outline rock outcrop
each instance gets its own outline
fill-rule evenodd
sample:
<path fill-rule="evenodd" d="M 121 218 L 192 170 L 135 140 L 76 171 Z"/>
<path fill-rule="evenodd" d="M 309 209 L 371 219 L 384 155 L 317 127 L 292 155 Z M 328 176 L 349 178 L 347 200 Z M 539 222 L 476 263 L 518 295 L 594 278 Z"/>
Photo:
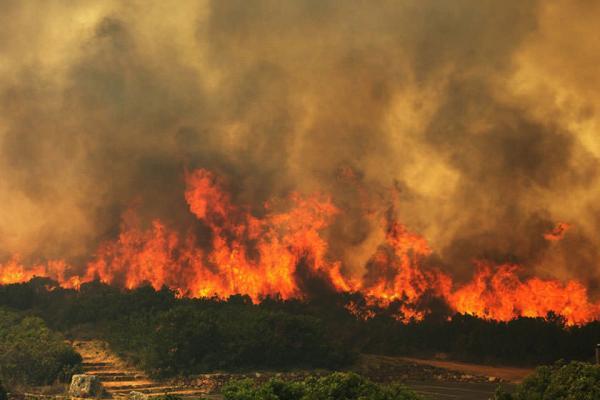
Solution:
<path fill-rule="evenodd" d="M 104 391 L 101 383 L 98 377 L 93 375 L 78 374 L 80 375 L 73 375 L 69 391 L 69 395 L 72 397 L 81 398 L 98 398 L 102 397 Z"/>

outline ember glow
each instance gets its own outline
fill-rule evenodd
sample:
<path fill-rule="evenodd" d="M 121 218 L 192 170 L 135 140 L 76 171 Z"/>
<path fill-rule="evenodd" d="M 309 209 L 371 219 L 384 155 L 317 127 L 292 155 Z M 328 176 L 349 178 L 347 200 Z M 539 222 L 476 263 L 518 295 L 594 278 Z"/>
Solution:
<path fill-rule="evenodd" d="M 591 302 L 583 285 L 575 281 L 562 282 L 537 278 L 521 279 L 518 265 L 494 265 L 478 262 L 471 282 L 455 284 L 451 276 L 434 267 L 424 268 L 420 262 L 432 252 L 425 238 L 410 231 L 388 214 L 381 226 L 385 239 L 369 260 L 361 277 L 345 273 L 341 261 L 330 258 L 323 232 L 340 211 L 325 194 L 305 197 L 295 193 L 289 196 L 289 209 L 275 211 L 267 204 L 261 217 L 255 216 L 245 208 L 234 204 L 217 176 L 203 168 L 186 173 L 186 190 L 184 195 L 190 211 L 209 231 L 210 245 L 202 247 L 193 231 L 182 234 L 155 219 L 149 228 L 142 228 L 133 209 L 124 215 L 120 234 L 116 240 L 103 243 L 82 274 L 73 274 L 73 269 L 63 261 L 54 261 L 32 266 L 23 266 L 16 257 L 0 266 L 0 284 L 25 282 L 36 276 L 53 278 L 66 288 L 78 288 L 80 284 L 96 280 L 132 289 L 147 283 L 158 289 L 167 286 L 183 296 L 226 298 L 235 294 L 249 295 L 256 303 L 267 296 L 279 296 L 284 299 L 308 297 L 301 282 L 307 277 L 325 282 L 334 292 L 360 292 L 371 306 L 384 307 L 395 301 L 401 304 L 399 318 L 405 320 L 421 318 L 431 310 L 419 305 L 427 295 L 443 299 L 453 311 L 496 320 L 509 320 L 518 316 L 544 317 L 550 312 L 562 315 L 571 325 L 597 319 L 600 315 L 600 305 Z M 346 307 L 361 318 L 370 318 L 375 314 L 352 303 Z"/>
<path fill-rule="evenodd" d="M 554 228 L 548 232 L 544 234 L 544 238 L 549 241 L 558 241 L 562 239 L 567 231 L 570 227 L 570 225 L 566 223 L 562 222 L 556 224 Z"/>

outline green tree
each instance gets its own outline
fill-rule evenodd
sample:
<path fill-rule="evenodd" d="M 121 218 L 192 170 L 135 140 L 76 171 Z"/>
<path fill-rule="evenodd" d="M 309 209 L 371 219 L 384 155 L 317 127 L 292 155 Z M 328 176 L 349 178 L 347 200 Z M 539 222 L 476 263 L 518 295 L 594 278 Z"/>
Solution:
<path fill-rule="evenodd" d="M 0 400 L 8 400 L 7 392 L 6 391 L 3 386 L 1 380 L 0 383 Z"/>
<path fill-rule="evenodd" d="M 71 348 L 58 333 L 51 331 L 39 317 L 21 317 L 14 313 L 0 310 L 0 378 L 9 385 L 15 384 L 36 385 L 48 384 L 58 381 L 67 381 L 78 368 L 81 361 L 81 356 Z"/>
<path fill-rule="evenodd" d="M 524 380 L 512 395 L 499 390 L 496 394 L 495 400 L 595 400 L 600 399 L 600 366 L 581 362 L 577 362 L 565 363 L 561 361 L 551 366 L 544 366 L 537 368 L 535 372 Z"/>

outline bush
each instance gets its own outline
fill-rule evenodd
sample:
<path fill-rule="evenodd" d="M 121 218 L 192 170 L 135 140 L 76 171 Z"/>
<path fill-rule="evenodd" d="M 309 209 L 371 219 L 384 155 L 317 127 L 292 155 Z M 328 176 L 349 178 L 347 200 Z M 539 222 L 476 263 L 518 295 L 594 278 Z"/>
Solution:
<path fill-rule="evenodd" d="M 1 380 L 0 383 L 0 400 L 7 400 L 8 398 L 7 393 L 3 386 Z"/>
<path fill-rule="evenodd" d="M 218 309 L 200 309 L 190 306 L 178 306 L 164 312 L 125 317 L 113 323 L 107 331 L 107 341 L 119 352 L 128 355 L 143 369 L 155 376 L 167 376 L 205 372 L 216 369 L 241 369 L 253 367 L 280 368 L 303 366 L 310 367 L 336 367 L 351 359 L 349 352 L 329 339 L 320 321 L 313 317 L 264 310 L 251 306 L 224 305 Z"/>
<path fill-rule="evenodd" d="M 261 385 L 257 385 L 250 379 L 244 379 L 230 382 L 223 387 L 222 392 L 225 400 L 301 400 L 306 392 L 306 384 L 303 382 L 287 382 L 277 379 L 272 379 Z"/>
<path fill-rule="evenodd" d="M 287 382 L 277 379 L 273 379 L 261 385 L 256 385 L 250 380 L 235 381 L 228 384 L 221 390 L 226 400 L 360 400 L 417 400 L 421 398 L 409 389 L 399 385 L 378 385 L 365 378 L 353 373 L 336 373 L 319 378 L 312 377 L 300 382 Z"/>
<path fill-rule="evenodd" d="M 401 322 L 395 318 L 401 313 L 402 301 L 397 301 L 384 308 L 371 305 L 358 293 L 332 293 L 318 290 L 319 295 L 305 300 L 283 300 L 276 297 L 263 299 L 260 304 L 253 304 L 247 296 L 231 296 L 228 300 L 181 298 L 166 288 L 157 291 L 149 285 L 130 290 L 124 290 L 95 281 L 81 285 L 80 290 L 64 289 L 45 278 L 36 278 L 27 283 L 0 286 L 0 305 L 25 311 L 43 318 L 50 328 L 63 331 L 87 326 L 92 333 L 109 332 L 105 337 L 113 348 L 130 354 L 139 365 L 166 374 L 192 373 L 211 369 L 261 367 L 335 367 L 349 362 L 356 351 L 364 353 L 426 357 L 445 352 L 452 359 L 472 362 L 531 366 L 552 363 L 559 359 L 591 361 L 600 332 L 600 321 L 593 321 L 583 325 L 567 326 L 564 319 L 550 312 L 545 318 L 522 317 L 504 322 L 487 320 L 467 315 L 451 315 L 446 306 L 433 300 L 429 305 L 435 312 L 421 321 Z M 367 320 L 358 319 L 347 310 L 349 302 L 373 312 L 376 316 Z M 177 338 L 176 345 L 170 347 L 172 337 Z"/>
<path fill-rule="evenodd" d="M 49 384 L 59 381 L 67 381 L 76 370 L 81 362 L 81 356 L 64 342 L 63 336 L 49 330 L 41 319 L 34 317 L 23 317 L 10 312 L 0 310 L 0 378 L 9 385 L 21 384 L 26 385 L 40 385 Z"/>
<path fill-rule="evenodd" d="M 165 395 L 161 395 L 154 397 L 153 396 L 153 400 L 181 400 L 183 399 L 179 396 L 171 394 L 163 394 Z M 198 400 L 202 400 L 202 397 L 201 399 Z"/>
<path fill-rule="evenodd" d="M 551 366 L 545 366 L 537 368 L 535 372 L 523 381 L 517 388 L 514 394 L 505 393 L 499 390 L 496 395 L 495 400 L 595 400 L 600 399 L 600 366 L 579 362 L 565 363 L 561 361 Z"/>

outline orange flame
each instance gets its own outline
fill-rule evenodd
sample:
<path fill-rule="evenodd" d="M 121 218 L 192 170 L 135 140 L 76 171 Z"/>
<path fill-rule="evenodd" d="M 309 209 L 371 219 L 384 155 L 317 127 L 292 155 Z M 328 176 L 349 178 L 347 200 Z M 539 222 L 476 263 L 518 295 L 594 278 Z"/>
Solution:
<path fill-rule="evenodd" d="M 572 225 L 562 222 L 558 222 L 553 228 L 553 229 L 543 235 L 546 240 L 555 242 L 558 241 L 562 240 L 564 236 L 567 231 L 571 226 Z"/>
<path fill-rule="evenodd" d="M 295 206 L 289 213 L 268 213 L 264 218 L 260 219 L 232 205 L 228 195 L 222 191 L 214 175 L 204 170 L 197 170 L 186 175 L 187 188 L 185 197 L 193 214 L 210 228 L 213 249 L 208 253 L 196 245 L 196 239 L 192 233 L 182 238 L 159 221 L 154 221 L 150 230 L 142 230 L 136 226 L 124 226 L 117 241 L 106 243 L 99 249 L 96 259 L 89 263 L 84 282 L 98 277 L 101 281 L 109 283 L 123 283 L 126 288 L 133 288 L 147 281 L 157 289 L 164 285 L 175 288 L 186 295 L 197 297 L 212 296 L 226 297 L 239 293 L 246 294 L 256 301 L 267 295 L 279 295 L 284 298 L 303 297 L 294 278 L 296 268 L 301 258 L 309 256 L 314 272 L 324 272 L 332 281 L 344 287 L 345 283 L 340 272 L 340 263 L 326 261 L 327 244 L 319 233 L 328 223 L 337 210 L 329 200 L 316 197 L 305 199 L 295 193 L 290 197 Z"/>
<path fill-rule="evenodd" d="M 600 314 L 600 305 L 589 303 L 586 287 L 575 281 L 570 281 L 565 284 L 558 281 L 533 278 L 523 281 L 517 276 L 518 266 L 508 264 L 499 266 L 494 272 L 490 266 L 480 263 L 477 272 L 472 281 L 463 286 L 449 296 L 449 303 L 456 311 L 499 320 L 509 320 L 516 316 L 537 317 L 544 317 L 551 311 L 561 315 L 571 324 L 586 322 L 593 319 L 597 319 Z"/>
<path fill-rule="evenodd" d="M 425 297 L 441 298 L 456 312 L 472 314 L 484 318 L 507 320 L 520 316 L 543 317 L 552 311 L 563 316 L 570 325 L 582 323 L 600 318 L 600 305 L 590 302 L 585 286 L 575 281 L 563 282 L 538 278 L 520 279 L 518 265 L 501 265 L 495 268 L 480 261 L 472 280 L 462 285 L 454 284 L 451 277 L 439 270 L 422 267 L 422 260 L 431 253 L 427 241 L 389 216 L 382 225 L 386 239 L 368 261 L 364 275 L 359 279 L 347 277 L 342 268 L 342 262 L 328 258 L 328 244 L 322 234 L 339 211 L 328 197 L 318 195 L 306 197 L 293 193 L 288 200 L 293 206 L 286 211 L 276 211 L 274 207 L 265 205 L 263 216 L 258 218 L 244 208 L 234 205 L 218 178 L 207 170 L 199 169 L 186 173 L 185 198 L 192 214 L 206 226 L 210 233 L 210 246 L 200 246 L 194 232 L 182 234 L 173 230 L 159 220 L 154 220 L 149 228 L 143 228 L 132 210 L 125 213 L 118 239 L 101 244 L 82 275 L 75 274 L 66 262 L 58 260 L 25 268 L 16 256 L 0 266 L 0 284 L 25 282 L 36 276 L 50 277 L 66 288 L 78 288 L 80 284 L 96 280 L 133 289 L 147 282 L 157 289 L 166 286 L 177 291 L 180 296 L 226 298 L 234 294 L 247 294 L 255 303 L 268 295 L 285 298 L 305 298 L 300 275 L 309 275 L 325 281 L 336 292 L 360 292 L 368 302 L 365 309 L 352 302 L 346 308 L 362 319 L 375 316 L 368 306 L 386 307 L 393 302 L 400 305 L 398 319 L 422 319 L 429 310 L 421 306 Z M 545 236 L 549 240 L 559 240 L 569 226 L 562 223 Z"/>

